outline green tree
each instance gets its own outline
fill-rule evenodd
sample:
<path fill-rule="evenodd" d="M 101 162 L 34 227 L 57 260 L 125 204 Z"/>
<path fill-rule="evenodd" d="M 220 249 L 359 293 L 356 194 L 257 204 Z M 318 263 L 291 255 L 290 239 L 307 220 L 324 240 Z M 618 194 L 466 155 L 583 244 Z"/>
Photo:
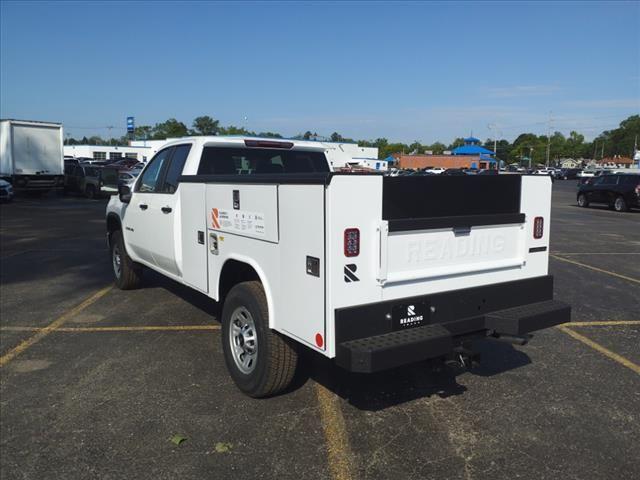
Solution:
<path fill-rule="evenodd" d="M 464 145 L 464 139 L 461 137 L 459 137 L 455 139 L 454 140 L 448 147 L 448 150 L 452 150 L 460 146 Z"/>
<path fill-rule="evenodd" d="M 260 137 L 269 138 L 284 138 L 279 133 L 271 132 L 261 132 L 256 136 Z"/>
<path fill-rule="evenodd" d="M 219 121 L 205 115 L 197 117 L 193 120 L 192 127 L 193 127 L 192 134 L 202 136 L 217 135 L 219 131 Z"/>
<path fill-rule="evenodd" d="M 420 142 L 416 140 L 413 143 L 409 145 L 408 150 L 417 154 L 423 153 L 424 152 L 424 148 L 420 143 Z"/>
<path fill-rule="evenodd" d="M 135 127 L 134 132 L 134 138 L 137 139 L 147 139 L 151 137 L 153 129 L 151 126 L 146 125 L 143 125 Z"/>
<path fill-rule="evenodd" d="M 255 132 L 249 131 L 243 127 L 239 127 L 231 125 L 227 127 L 220 127 L 220 134 L 225 135 L 231 135 L 252 136 L 256 136 Z"/>
<path fill-rule="evenodd" d="M 438 155 L 442 154 L 447 148 L 443 143 L 439 142 L 436 142 L 432 144 L 426 147 L 425 146 L 425 150 L 430 150 L 433 154 Z"/>
<path fill-rule="evenodd" d="M 342 136 L 338 133 L 337 132 L 333 132 L 330 137 L 331 142 L 341 142 L 344 140 Z"/>
<path fill-rule="evenodd" d="M 183 137 L 188 135 L 188 130 L 185 124 L 179 121 L 174 118 L 171 118 L 166 121 L 162 123 L 158 123 L 154 126 L 153 130 L 152 139 L 163 139 L 170 138 Z"/>

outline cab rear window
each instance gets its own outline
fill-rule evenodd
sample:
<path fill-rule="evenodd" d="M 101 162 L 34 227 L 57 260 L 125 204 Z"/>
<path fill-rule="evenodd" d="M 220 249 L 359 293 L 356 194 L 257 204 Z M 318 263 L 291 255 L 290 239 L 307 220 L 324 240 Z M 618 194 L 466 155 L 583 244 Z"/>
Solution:
<path fill-rule="evenodd" d="M 204 147 L 198 171 L 198 175 L 249 175 L 272 174 L 319 173 L 329 172 L 327 161 L 324 153 L 304 151 L 251 148 Z"/>

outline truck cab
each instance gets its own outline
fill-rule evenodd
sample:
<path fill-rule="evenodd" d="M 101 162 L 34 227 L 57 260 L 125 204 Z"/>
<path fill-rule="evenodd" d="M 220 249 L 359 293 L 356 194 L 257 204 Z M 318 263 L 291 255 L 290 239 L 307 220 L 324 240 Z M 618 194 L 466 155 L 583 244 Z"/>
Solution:
<path fill-rule="evenodd" d="M 196 137 L 172 141 L 156 154 L 132 185 L 122 185 L 107 207 L 107 229 L 117 286 L 126 289 L 140 286 L 143 268 L 151 268 L 222 303 L 222 345 L 230 375 L 242 391 L 257 398 L 281 392 L 291 381 L 300 349 L 307 348 L 330 358 L 347 370 L 366 373 L 397 367 L 422 360 L 467 356 L 472 339 L 490 337 L 526 343 L 530 332 L 570 320 L 570 306 L 553 299 L 553 279 L 548 274 L 548 256 L 551 184 L 549 176 L 494 175 L 490 176 L 386 176 L 373 172 L 348 173 L 333 171 L 322 144 L 254 138 Z"/>

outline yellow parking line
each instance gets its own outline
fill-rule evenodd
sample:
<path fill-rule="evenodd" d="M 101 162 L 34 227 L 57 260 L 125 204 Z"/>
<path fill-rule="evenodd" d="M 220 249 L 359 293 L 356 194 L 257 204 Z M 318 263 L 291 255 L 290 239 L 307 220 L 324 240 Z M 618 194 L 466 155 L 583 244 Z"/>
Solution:
<path fill-rule="evenodd" d="M 561 326 L 570 327 L 596 326 L 621 326 L 640 325 L 640 321 L 624 321 L 596 321 L 590 322 L 586 321 L 570 322 L 564 324 Z"/>
<path fill-rule="evenodd" d="M 94 303 L 109 292 L 113 288 L 113 284 L 96 292 L 75 307 L 67 311 L 47 326 L 38 331 L 34 335 L 23 341 L 5 354 L 0 357 L 0 367 L 4 366 L 14 358 L 41 340 L 52 332 L 59 328 L 70 319 Z"/>
<path fill-rule="evenodd" d="M 624 357 L 608 349 L 588 338 L 567 327 L 560 325 L 557 328 L 572 337 L 597 351 L 612 360 L 630 369 L 640 376 L 640 365 L 636 364 Z"/>
<path fill-rule="evenodd" d="M 336 395 L 331 392 L 319 383 L 315 383 L 315 387 L 320 409 L 321 420 L 327 447 L 328 461 L 332 479 L 335 480 L 349 480 L 354 478 L 353 472 L 353 468 L 351 463 L 352 455 L 343 415 Z"/>
<path fill-rule="evenodd" d="M 572 260 L 561 257 L 550 253 L 550 256 L 558 260 L 568 263 L 576 265 L 602 273 L 604 273 L 616 277 L 629 281 L 640 284 L 640 279 L 633 278 L 603 269 Z"/>
<path fill-rule="evenodd" d="M 203 331 L 220 330 L 221 325 L 186 325 L 184 326 L 117 326 L 95 327 L 61 327 L 56 329 L 57 332 L 117 332 L 140 331 Z M 4 327 L 0 327 L 0 331 L 40 331 L 45 328 L 39 327 L 8 326 Z"/>

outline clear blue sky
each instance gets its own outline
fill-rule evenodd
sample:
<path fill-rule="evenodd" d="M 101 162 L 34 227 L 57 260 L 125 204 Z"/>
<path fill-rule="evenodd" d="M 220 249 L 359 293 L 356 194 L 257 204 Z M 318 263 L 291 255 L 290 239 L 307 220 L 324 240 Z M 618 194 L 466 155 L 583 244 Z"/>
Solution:
<path fill-rule="evenodd" d="M 173 116 L 190 126 L 194 117 L 203 114 L 256 131 L 276 131 L 289 136 L 309 130 L 328 136 L 335 130 L 347 137 L 372 139 L 383 136 L 396 141 L 448 142 L 471 131 L 483 139 L 492 135 L 486 125 L 495 124 L 509 140 L 522 131 L 545 133 L 551 110 L 554 128 L 567 133 L 573 128 L 591 137 L 640 111 L 640 2 L 510 3 L 506 2 L 390 3 L 320 3 L 56 2 L 1 2 L 0 117 L 61 121 L 73 136 L 101 134 L 123 135 L 126 115 L 135 115 L 137 125 L 152 124 Z"/>

